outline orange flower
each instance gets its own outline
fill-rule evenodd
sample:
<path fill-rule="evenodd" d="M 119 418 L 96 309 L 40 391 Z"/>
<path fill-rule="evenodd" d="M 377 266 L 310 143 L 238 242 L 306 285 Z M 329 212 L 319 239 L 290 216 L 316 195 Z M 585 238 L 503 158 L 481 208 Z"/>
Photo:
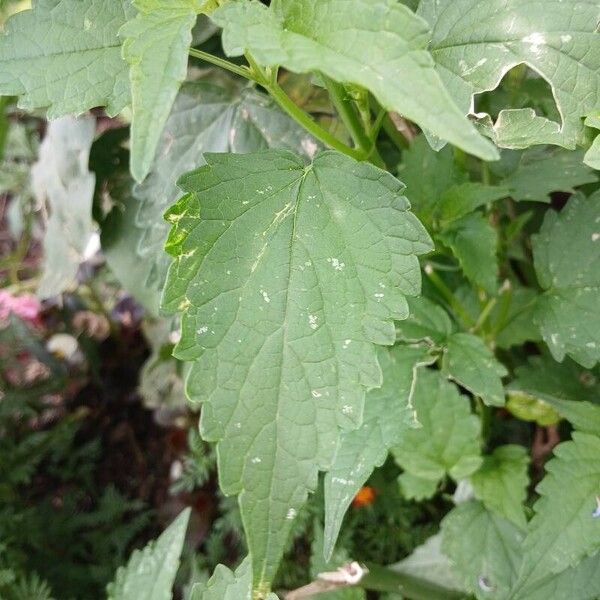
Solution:
<path fill-rule="evenodd" d="M 372 504 L 375 500 L 376 496 L 376 491 L 374 487 L 368 486 L 363 486 L 357 493 L 354 498 L 351 505 L 355 508 L 359 508 L 363 506 L 367 506 Z"/>

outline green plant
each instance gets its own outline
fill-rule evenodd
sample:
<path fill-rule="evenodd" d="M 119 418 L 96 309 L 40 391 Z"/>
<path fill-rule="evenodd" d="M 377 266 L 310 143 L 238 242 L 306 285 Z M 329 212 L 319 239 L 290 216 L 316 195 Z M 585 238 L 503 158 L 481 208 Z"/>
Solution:
<path fill-rule="evenodd" d="M 20 109 L 46 109 L 50 122 L 34 171 L 34 192 L 50 207 L 40 294 L 49 297 L 73 286 L 99 224 L 108 266 L 154 318 L 168 312 L 182 319 L 173 357 L 190 363 L 186 387 L 191 402 L 202 405 L 201 436 L 216 444 L 220 486 L 225 495 L 237 495 L 249 556 L 234 573 L 222 568 L 191 596 L 273 598 L 272 585 L 296 519 L 324 471 L 323 558 L 312 563 L 328 567 L 351 499 L 391 454 L 401 472 L 397 483 L 406 500 L 438 500 L 432 520 L 440 535 L 414 551 L 440 565 L 444 578 L 418 572 L 416 558 L 387 569 L 371 564 L 369 573 L 324 575 L 328 593 L 364 595 L 358 587 L 416 598 L 471 596 L 517 600 L 599 597 L 600 541 L 600 413 L 597 378 L 600 347 L 600 194 L 596 170 L 600 165 L 600 4 L 589 0 L 426 0 L 403 2 L 396 0 L 86 0 L 40 0 L 8 20 L 0 44 L 0 93 L 18 97 Z M 71 117 L 99 107 L 129 127 L 131 181 L 123 167 L 127 130 L 111 131 L 95 138 L 96 116 Z M 552 445 L 543 443 L 544 435 L 560 443 L 545 466 Z M 179 367 L 167 363 L 165 372 L 179 373 Z"/>

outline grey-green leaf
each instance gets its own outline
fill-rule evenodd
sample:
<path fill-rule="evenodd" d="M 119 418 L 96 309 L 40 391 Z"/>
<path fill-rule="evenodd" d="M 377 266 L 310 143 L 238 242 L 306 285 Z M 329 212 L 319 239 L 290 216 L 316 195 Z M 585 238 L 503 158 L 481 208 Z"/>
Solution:
<path fill-rule="evenodd" d="M 410 475 L 436 482 L 448 474 L 456 480 L 469 476 L 478 469 L 482 461 L 480 454 L 480 423 L 478 418 L 471 413 L 469 400 L 459 393 L 455 385 L 447 381 L 438 371 L 424 370 L 419 373 L 413 396 L 413 401 L 421 428 L 406 431 L 400 442 L 392 451 L 398 464 Z"/>
<path fill-rule="evenodd" d="M 239 56 L 248 50 L 262 66 L 281 65 L 297 73 L 320 71 L 337 81 L 359 85 L 371 91 L 384 107 L 398 112 L 444 139 L 483 159 L 492 160 L 498 157 L 496 149 L 486 140 L 481 137 L 458 109 L 439 78 L 430 55 L 426 48 L 430 35 L 427 24 L 406 7 L 392 0 L 274 0 L 268 8 L 256 0 L 229 2 L 211 14 L 212 19 L 223 28 L 223 46 L 229 56 Z"/>
<path fill-rule="evenodd" d="M 45 203 L 50 216 L 48 220 L 44 237 L 44 259 L 43 274 L 38 289 L 38 295 L 43 298 L 57 295 L 74 283 L 77 270 L 95 233 L 92 218 L 92 204 L 96 177 L 88 169 L 89 153 L 95 133 L 95 118 L 86 116 L 78 118 L 67 116 L 50 122 L 44 140 L 41 145 L 38 162 L 32 167 L 32 186 L 38 201 Z"/>
<path fill-rule="evenodd" d="M 507 370 L 494 356 L 490 349 L 486 346 L 482 339 L 475 335 L 463 333 L 455 333 L 449 339 L 444 355 L 442 369 L 446 374 L 475 395 L 481 397 L 485 404 L 492 406 L 503 406 L 505 401 L 501 378 L 507 375 Z"/>
<path fill-rule="evenodd" d="M 172 600 L 172 588 L 178 568 L 188 522 L 190 514 L 190 509 L 185 509 L 157 539 L 151 542 L 142 550 L 135 550 L 131 556 L 126 566 L 119 568 L 114 581 L 107 586 L 107 600 Z"/>
<path fill-rule="evenodd" d="M 118 33 L 123 42 L 122 57 L 130 66 L 132 105 L 131 146 L 131 172 L 138 182 L 143 180 L 149 173 L 160 139 L 163 128 L 168 118 L 180 85 L 185 79 L 187 73 L 188 51 L 193 38 L 191 33 L 199 7 L 198 0 L 133 0 L 138 12 L 137 16 L 123 25 Z"/>
<path fill-rule="evenodd" d="M 433 27 L 430 49 L 441 77 L 454 99 L 465 114 L 471 110 L 473 95 L 496 88 L 507 71 L 518 64 L 524 63 L 537 71 L 551 86 L 562 120 L 560 124 L 532 115 L 538 124 L 527 131 L 526 146 L 538 143 L 557 143 L 573 149 L 583 130 L 583 118 L 600 104 L 600 39 L 596 30 L 600 15 L 600 8 L 597 3 L 584 0 L 547 0 L 535 3 L 525 0 L 490 0 L 484 3 L 477 0 L 421 0 L 418 12 Z M 555 141 L 548 141 L 548 129 L 556 130 Z M 515 133 L 524 135 L 521 118 L 520 129 L 514 129 Z"/>
<path fill-rule="evenodd" d="M 364 392 L 381 384 L 381 374 L 373 343 L 392 344 L 396 336 L 392 319 L 407 317 L 406 295 L 419 293 L 420 271 L 417 255 L 431 250 L 431 241 L 402 196 L 403 185 L 386 172 L 334 152 L 319 153 L 310 164 L 286 151 L 270 151 L 245 155 L 205 155 L 207 165 L 179 180 L 187 194 L 166 214 L 173 227 L 166 246 L 173 259 L 164 293 L 164 309 L 182 312 L 182 337 L 174 352 L 179 359 L 195 361 L 187 385 L 190 398 L 204 401 L 201 429 L 205 439 L 219 441 L 219 467 L 221 486 L 226 494 L 238 494 L 253 565 L 253 584 L 259 593 L 268 590 L 296 513 L 316 484 L 318 469 L 328 470 L 334 458 L 341 429 L 355 428 L 362 420 Z"/>
<path fill-rule="evenodd" d="M 116 32 L 132 13 L 129 0 L 117 0 L 113 2 L 102 0 L 34 0 L 32 9 L 18 13 L 7 21 L 4 34 L 0 36 L 0 95 L 20 95 L 19 105 L 24 109 L 47 108 L 49 119 L 72 113 L 79 114 L 97 106 L 106 106 L 109 115 L 115 115 L 129 103 L 130 93 L 127 64 L 121 59 L 121 44 Z"/>
<path fill-rule="evenodd" d="M 418 367 L 431 361 L 423 348 L 402 346 L 396 346 L 392 350 L 380 349 L 378 356 L 383 375 L 383 386 L 366 394 L 363 422 L 359 428 L 342 434 L 335 461 L 326 475 L 324 484 L 325 502 L 324 546 L 325 558 L 330 558 L 341 527 L 343 518 L 355 494 L 366 481 L 375 467 L 383 465 L 391 446 L 398 444 L 405 430 L 418 426 L 415 410 L 412 405 L 412 395 Z"/>
<path fill-rule="evenodd" d="M 567 354 L 584 366 L 590 368 L 600 359 L 600 313 L 598 309 L 600 302 L 600 193 L 597 192 L 588 198 L 578 195 L 572 197 L 560 213 L 548 211 L 538 235 L 534 236 L 532 241 L 535 267 L 539 282 L 545 292 L 538 300 L 534 317 L 551 352 L 556 360 L 561 361 Z"/>
<path fill-rule="evenodd" d="M 504 445 L 496 448 L 492 454 L 484 457 L 484 461 L 480 469 L 471 476 L 471 481 L 476 497 L 483 502 L 486 508 L 511 521 L 524 530 L 527 524 L 524 511 L 524 502 L 527 496 L 527 488 L 529 481 L 527 472 L 529 460 L 527 452 L 524 447 L 516 445 Z"/>
<path fill-rule="evenodd" d="M 486 509 L 482 503 L 475 501 L 469 501 L 454 508 L 442 521 L 442 550 L 449 558 L 454 570 L 459 576 L 466 588 L 479 599 L 503 600 L 507 598 L 517 578 L 522 556 L 523 531 L 511 522 Z"/>

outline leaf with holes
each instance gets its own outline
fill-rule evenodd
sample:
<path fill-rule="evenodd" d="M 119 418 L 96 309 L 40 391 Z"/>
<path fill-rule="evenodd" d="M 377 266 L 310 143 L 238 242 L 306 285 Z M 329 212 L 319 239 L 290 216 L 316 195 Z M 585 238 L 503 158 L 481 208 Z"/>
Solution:
<path fill-rule="evenodd" d="M 475 94 L 495 89 L 507 72 L 518 64 L 525 63 L 539 73 L 551 86 L 562 121 L 557 123 L 536 115 L 532 110 L 526 114 L 527 109 L 516 110 L 518 125 L 507 121 L 502 126 L 504 136 L 519 136 L 522 147 L 539 143 L 556 143 L 573 149 L 583 131 L 583 118 L 600 104 L 600 38 L 597 34 L 597 24 L 600 19 L 600 7 L 597 3 L 584 0 L 493 0 L 483 3 L 478 0 L 422 0 L 417 11 L 430 25 L 432 29 L 429 48 L 441 78 L 464 113 L 473 112 L 473 98 Z M 535 126 L 527 124 L 533 120 Z"/>
<path fill-rule="evenodd" d="M 319 71 L 339 82 L 356 84 L 370 90 L 384 107 L 398 112 L 439 136 L 468 152 L 487 160 L 497 159 L 497 151 L 488 141 L 481 137 L 458 109 L 442 83 L 426 46 L 430 35 L 427 24 L 406 7 L 393 0 L 274 0 L 268 8 L 256 0 L 229 2 L 210 15 L 223 30 L 223 46 L 228 56 L 241 56 L 247 51 L 263 66 L 281 65 L 296 73 Z"/>
<path fill-rule="evenodd" d="M 319 153 L 311 163 L 283 150 L 243 155 L 206 155 L 207 165 L 181 178 L 180 184 L 187 194 L 166 213 L 173 226 L 166 247 L 173 258 L 163 298 L 164 309 L 182 312 L 182 337 L 175 350 L 176 357 L 194 362 L 187 385 L 190 398 L 204 401 L 201 426 L 204 439 L 218 441 L 220 483 L 225 494 L 238 494 L 252 562 L 254 586 L 259 593 L 269 589 L 295 515 L 317 482 L 318 469 L 328 470 L 334 460 L 340 429 L 356 428 L 362 420 L 364 392 L 381 384 L 381 373 L 373 343 L 392 344 L 395 338 L 393 320 L 407 317 L 406 295 L 418 294 L 420 286 L 418 255 L 432 250 L 429 236 L 409 210 L 400 182 L 384 171 L 333 152 Z"/>
<path fill-rule="evenodd" d="M 555 360 L 562 361 L 567 354 L 585 367 L 591 368 L 600 358 L 600 315 L 598 308 L 600 301 L 600 193 L 597 192 L 588 198 L 578 195 L 572 197 L 560 213 L 550 211 L 546 213 L 540 232 L 532 240 L 535 267 L 539 282 L 544 291 L 537 302 L 534 318 Z"/>

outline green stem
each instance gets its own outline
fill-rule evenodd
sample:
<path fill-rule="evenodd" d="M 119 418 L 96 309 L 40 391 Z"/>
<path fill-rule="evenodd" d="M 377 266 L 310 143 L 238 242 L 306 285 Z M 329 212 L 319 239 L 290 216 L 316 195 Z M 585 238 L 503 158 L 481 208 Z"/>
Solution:
<path fill-rule="evenodd" d="M 233 63 L 210 54 L 193 48 L 190 48 L 189 52 L 190 56 L 200 59 L 250 80 L 259 83 L 250 69 L 245 66 L 240 66 Z"/>
<path fill-rule="evenodd" d="M 293 119 L 316 138 L 328 146 L 358 160 L 362 160 L 364 158 L 362 153 L 346 145 L 329 132 L 320 126 L 309 114 L 304 111 L 297 105 L 293 101 L 284 91 L 273 78 L 271 74 L 265 72 L 256 62 L 251 55 L 246 54 L 254 80 L 265 89 L 283 110 Z"/>
<path fill-rule="evenodd" d="M 396 571 L 391 568 L 373 564 L 366 564 L 369 571 L 367 575 L 362 579 L 359 585 L 365 589 L 382 592 L 396 593 L 412 600 L 459 600 L 465 597 L 463 593 L 443 587 L 439 585 L 402 572 Z"/>
<path fill-rule="evenodd" d="M 472 330 L 472 334 L 476 332 L 485 324 L 497 302 L 497 298 L 493 297 L 487 303 L 481 312 Z"/>
<path fill-rule="evenodd" d="M 474 326 L 474 323 L 471 317 L 465 308 L 435 271 L 432 265 L 428 263 L 425 266 L 424 270 L 429 279 L 447 302 L 456 314 L 462 321 L 464 326 L 468 329 Z"/>
<path fill-rule="evenodd" d="M 348 130 L 357 148 L 365 153 L 370 149 L 371 142 L 364 129 L 361 121 L 352 101 L 343 85 L 322 74 L 321 75 L 332 102 L 344 124 Z"/>

